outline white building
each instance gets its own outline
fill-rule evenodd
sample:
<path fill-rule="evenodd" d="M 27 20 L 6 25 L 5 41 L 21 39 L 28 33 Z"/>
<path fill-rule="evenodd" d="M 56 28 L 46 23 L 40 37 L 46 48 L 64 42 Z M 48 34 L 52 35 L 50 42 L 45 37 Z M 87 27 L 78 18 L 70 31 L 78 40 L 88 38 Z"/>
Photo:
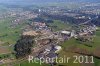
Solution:
<path fill-rule="evenodd" d="M 72 32 L 68 31 L 61 31 L 62 34 L 66 34 L 68 35 Z"/>
<path fill-rule="evenodd" d="M 60 51 L 62 49 L 61 46 L 55 46 L 56 51 L 54 52 L 56 53 Z"/>

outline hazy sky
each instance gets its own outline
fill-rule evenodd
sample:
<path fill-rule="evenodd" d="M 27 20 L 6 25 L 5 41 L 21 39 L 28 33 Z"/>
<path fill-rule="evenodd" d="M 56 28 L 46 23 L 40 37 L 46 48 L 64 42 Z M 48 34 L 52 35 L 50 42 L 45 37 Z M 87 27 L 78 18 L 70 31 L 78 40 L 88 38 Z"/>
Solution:
<path fill-rule="evenodd" d="M 45 1 L 49 1 L 47 2 L 56 1 L 54 2 L 59 1 L 100 1 L 98 0 L 0 0 L 0 1 L 5 2 L 15 2 L 13 1 L 18 2 L 35 2 L 42 1 L 40 2 Z"/>
<path fill-rule="evenodd" d="M 16 2 L 17 3 L 21 2 L 26 3 L 38 3 L 51 2 L 74 2 L 72 1 L 77 2 L 90 2 L 88 1 L 93 2 L 98 2 L 99 1 L 100 3 L 100 0 L 0 0 L 1 3 L 8 3 L 6 2 L 11 3 Z"/>

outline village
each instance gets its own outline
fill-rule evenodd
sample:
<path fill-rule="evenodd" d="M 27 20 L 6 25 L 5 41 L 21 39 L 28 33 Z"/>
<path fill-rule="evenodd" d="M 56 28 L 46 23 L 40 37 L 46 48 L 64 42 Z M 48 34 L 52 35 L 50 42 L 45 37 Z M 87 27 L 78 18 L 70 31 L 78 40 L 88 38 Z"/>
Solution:
<path fill-rule="evenodd" d="M 26 35 L 35 36 L 35 42 L 36 46 L 34 47 L 32 52 L 33 56 L 37 57 L 38 58 L 48 58 L 46 57 L 51 58 L 56 58 L 61 50 L 62 50 L 62 47 L 60 46 L 62 43 L 63 42 L 72 39 L 70 38 L 80 39 L 81 41 L 80 37 L 85 37 L 83 36 L 87 37 L 81 40 L 83 41 L 84 40 L 88 41 L 92 41 L 92 38 L 91 37 L 95 35 L 95 32 L 98 28 L 94 25 L 89 26 L 79 30 L 80 31 L 70 30 L 65 30 L 55 31 L 57 32 L 52 31 L 50 27 L 47 26 L 45 22 L 32 22 L 31 27 L 26 29 L 26 30 L 23 31 L 22 35 Z"/>

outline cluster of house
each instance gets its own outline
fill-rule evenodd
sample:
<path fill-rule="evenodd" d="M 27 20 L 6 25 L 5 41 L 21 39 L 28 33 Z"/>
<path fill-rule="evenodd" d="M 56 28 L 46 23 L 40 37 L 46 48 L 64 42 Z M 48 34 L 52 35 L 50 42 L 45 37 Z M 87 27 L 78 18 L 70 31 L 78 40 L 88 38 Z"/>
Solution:
<path fill-rule="evenodd" d="M 78 15 L 80 16 L 76 16 L 73 18 L 78 19 L 93 19 L 91 17 L 87 16 L 82 16 Z"/>
<path fill-rule="evenodd" d="M 36 52 L 36 53 L 35 57 L 39 59 L 43 58 L 43 61 L 47 62 L 47 60 L 46 58 L 54 59 L 58 57 L 59 51 L 63 50 L 62 49 L 62 47 L 56 43 L 55 39 L 55 37 L 58 37 L 56 39 L 58 39 L 58 38 L 59 37 L 53 34 L 48 35 L 47 33 L 47 35 L 43 35 L 39 37 L 35 38 L 35 44 L 38 46 L 34 48 L 34 52 Z M 48 61 L 50 64 L 51 62 Z"/>
<path fill-rule="evenodd" d="M 36 57 L 39 59 L 43 58 L 41 59 L 47 63 L 47 61 L 50 63 L 53 63 L 49 61 L 51 60 L 48 61 L 46 58 L 54 59 L 58 57 L 58 52 L 61 51 L 62 47 L 61 49 L 61 46 L 55 45 L 53 45 L 49 46 L 39 53 Z"/>
<path fill-rule="evenodd" d="M 94 30 L 95 32 L 98 28 L 94 25 L 93 26 L 89 26 L 80 30 L 79 34 L 80 36 L 89 35 L 93 35 L 94 34 Z"/>
<path fill-rule="evenodd" d="M 81 29 L 79 30 L 81 31 L 74 31 L 76 30 L 68 31 L 62 31 L 60 32 L 62 37 L 64 38 L 62 39 L 66 39 L 64 40 L 69 39 L 73 37 L 76 38 L 84 36 L 91 36 L 89 35 L 93 36 L 95 32 L 98 28 L 94 25 L 91 26 L 89 26 L 85 28 Z"/>
<path fill-rule="evenodd" d="M 43 30 L 48 28 L 45 22 L 33 22 L 32 25 L 34 26 L 35 30 Z"/>
<path fill-rule="evenodd" d="M 33 47 L 33 52 L 36 52 L 36 57 L 40 59 L 41 58 L 45 58 L 43 59 L 48 58 L 56 58 L 58 56 L 58 52 L 62 49 L 62 47 L 58 45 L 54 42 L 53 43 L 54 39 L 59 39 L 59 35 L 60 37 L 59 33 L 55 33 L 50 30 L 51 29 L 47 27 L 46 23 L 42 22 L 33 22 L 33 24 L 32 24 L 35 29 L 33 30 L 35 31 L 31 30 L 32 31 L 23 32 L 23 35 L 30 35 L 34 36 L 39 35 L 39 31 L 38 33 L 39 30 L 41 34 L 40 36 L 35 38 L 35 42 L 37 46 L 34 48 Z"/>
<path fill-rule="evenodd" d="M 32 36 L 40 35 L 44 35 L 49 34 L 47 35 L 52 34 L 52 32 L 50 28 L 49 28 L 45 22 L 32 22 L 31 27 L 28 28 L 28 29 L 24 31 L 22 35 L 34 35 Z"/>

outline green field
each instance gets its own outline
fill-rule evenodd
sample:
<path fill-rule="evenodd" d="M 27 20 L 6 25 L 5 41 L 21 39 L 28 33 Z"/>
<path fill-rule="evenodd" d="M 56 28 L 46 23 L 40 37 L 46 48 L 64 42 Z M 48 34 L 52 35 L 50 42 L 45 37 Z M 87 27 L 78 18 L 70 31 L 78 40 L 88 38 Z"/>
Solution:
<path fill-rule="evenodd" d="M 15 27 L 17 28 L 12 28 L 10 27 L 11 25 L 12 20 L 16 19 L 14 18 L 9 17 L 9 18 L 4 19 L 0 20 L 0 41 L 4 42 L 3 46 L 7 45 L 14 44 L 16 43 L 16 39 L 17 41 L 21 33 L 21 29 L 23 25 L 24 27 L 24 24 L 22 24 Z"/>
<path fill-rule="evenodd" d="M 26 62 L 23 62 L 19 64 L 18 64 L 14 66 L 50 66 L 47 64 L 42 64 L 42 65 L 39 63 L 29 63 L 28 61 L 24 61 Z"/>
<path fill-rule="evenodd" d="M 54 20 L 54 22 L 53 23 L 49 23 L 49 26 L 55 31 L 64 30 L 65 29 L 69 29 L 67 30 L 71 29 L 71 25 L 63 22 L 59 20 Z"/>

